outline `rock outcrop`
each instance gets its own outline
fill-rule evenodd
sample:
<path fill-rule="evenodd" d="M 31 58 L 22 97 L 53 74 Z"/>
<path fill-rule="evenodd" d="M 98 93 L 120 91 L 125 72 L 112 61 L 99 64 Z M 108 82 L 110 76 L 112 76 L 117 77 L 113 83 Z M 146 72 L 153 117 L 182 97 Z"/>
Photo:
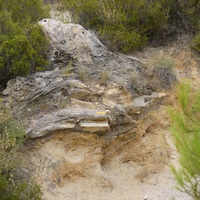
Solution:
<path fill-rule="evenodd" d="M 109 131 L 110 129 L 109 125 L 111 120 L 110 112 L 109 111 L 99 110 L 85 110 L 63 109 L 63 110 L 47 115 L 41 119 L 36 122 L 27 132 L 28 137 L 31 138 L 41 137 L 53 132 L 68 131 L 86 132 L 93 133 L 101 134 Z"/>
<path fill-rule="evenodd" d="M 40 72 L 26 78 L 24 77 L 18 77 L 8 82 L 8 87 L 3 92 L 5 104 L 10 106 L 15 116 L 23 119 L 29 126 L 27 133 L 28 138 L 34 138 L 46 136 L 62 131 L 73 131 L 95 133 L 102 135 L 119 135 L 126 132 L 134 131 L 138 126 L 138 122 L 143 114 L 150 107 L 155 104 L 159 103 L 158 99 L 162 98 L 166 94 L 158 93 L 153 93 L 150 95 L 146 95 L 133 97 L 132 92 L 111 81 L 107 86 L 91 82 L 86 84 L 79 80 L 69 78 L 58 69 L 53 71 Z"/>
<path fill-rule="evenodd" d="M 73 69 L 76 70 L 76 72 L 78 67 L 83 67 L 89 75 L 98 77 L 99 73 L 103 70 L 107 71 L 112 79 L 117 82 L 127 81 L 132 73 L 136 74 L 140 74 L 141 69 L 140 64 L 137 59 L 127 56 L 119 54 L 113 53 L 106 48 L 97 38 L 93 32 L 85 29 L 80 25 L 71 23 L 65 24 L 58 20 L 50 19 L 43 19 L 39 23 L 50 40 L 51 46 L 51 65 L 56 66 L 66 67 L 70 61 L 73 66 L 77 66 Z"/>
<path fill-rule="evenodd" d="M 131 57 L 110 52 L 96 37 L 93 33 L 76 24 L 64 24 L 58 20 L 46 19 L 39 22 L 51 42 L 51 64 L 55 69 L 51 71 L 39 72 L 27 77 L 19 77 L 9 81 L 7 87 L 3 92 L 3 102 L 12 112 L 15 117 L 21 119 L 27 126 L 27 139 L 23 147 L 24 169 L 23 175 L 30 174 L 41 184 L 45 199 L 81 199 L 76 194 L 76 187 L 85 195 L 82 199 L 94 199 L 102 194 L 96 194 L 88 198 L 88 195 L 98 187 L 103 188 L 101 193 L 106 193 L 107 199 L 112 199 L 119 195 L 119 199 L 123 199 L 126 192 L 121 186 L 128 181 L 132 193 L 132 179 L 136 177 L 146 177 L 150 173 L 163 167 L 169 159 L 168 145 L 163 132 L 168 124 L 159 124 L 160 116 L 166 116 L 165 109 L 160 109 L 159 116 L 154 108 L 158 109 L 165 94 L 156 92 L 141 96 L 120 83 L 128 81 L 132 73 L 141 78 L 142 70 L 139 60 Z M 98 79 L 100 71 L 108 71 L 111 79 L 102 85 Z M 130 176 L 129 170 L 125 170 L 127 176 L 123 179 L 123 167 L 134 162 L 134 167 L 130 167 L 135 177 Z M 85 82 L 80 80 L 80 67 L 84 67 L 89 79 Z M 135 170 L 135 164 L 143 166 L 145 172 Z M 120 193 L 111 193 L 116 187 Z M 65 71 L 70 66 L 70 74 Z M 73 190 L 75 195 L 71 194 Z"/>

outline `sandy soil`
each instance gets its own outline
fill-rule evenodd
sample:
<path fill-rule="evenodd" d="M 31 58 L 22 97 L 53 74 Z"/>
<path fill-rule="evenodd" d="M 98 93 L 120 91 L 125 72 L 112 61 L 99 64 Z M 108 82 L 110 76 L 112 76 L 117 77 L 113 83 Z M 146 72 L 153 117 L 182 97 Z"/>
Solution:
<path fill-rule="evenodd" d="M 110 200 L 114 199 L 119 200 L 141 200 L 145 199 L 152 200 L 171 200 L 173 197 L 177 200 L 191 200 L 191 198 L 185 194 L 180 192 L 175 189 L 175 184 L 174 178 L 170 170 L 170 166 L 172 163 L 176 165 L 177 161 L 177 155 L 169 135 L 168 141 L 172 152 L 171 157 L 171 161 L 161 169 L 160 167 L 156 168 L 149 166 L 149 169 L 146 169 L 147 166 L 143 166 L 139 165 L 132 161 L 123 163 L 120 162 L 121 156 L 116 156 L 112 161 L 107 164 L 102 166 L 98 163 L 94 163 L 93 167 L 87 168 L 87 172 L 83 174 L 69 180 L 65 180 L 65 182 L 59 186 L 50 187 L 52 185 L 45 186 L 44 196 L 44 200 L 51 200 L 55 199 L 60 200 Z M 150 173 L 146 173 L 150 171 Z"/>
<path fill-rule="evenodd" d="M 177 165 L 177 155 L 171 139 L 170 133 L 166 130 L 164 135 L 162 130 L 155 129 L 146 135 L 136 144 L 132 143 L 126 145 L 120 152 L 116 149 L 116 153 L 105 162 L 102 163 L 102 147 L 103 141 L 94 135 L 87 135 L 76 133 L 72 133 L 67 136 L 63 134 L 58 135 L 52 139 L 46 142 L 43 141 L 34 146 L 34 148 L 23 156 L 28 163 L 29 167 L 27 169 L 33 173 L 36 180 L 42 184 L 43 200 L 113 200 L 141 200 L 145 199 L 152 200 L 171 200 L 173 197 L 177 200 L 191 200 L 187 195 L 176 190 L 174 178 L 170 170 L 171 164 Z"/>

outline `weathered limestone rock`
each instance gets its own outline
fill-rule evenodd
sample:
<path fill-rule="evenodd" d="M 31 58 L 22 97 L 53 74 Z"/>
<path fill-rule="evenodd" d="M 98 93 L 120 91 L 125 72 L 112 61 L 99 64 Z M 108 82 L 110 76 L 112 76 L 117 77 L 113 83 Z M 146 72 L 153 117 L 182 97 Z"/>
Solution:
<path fill-rule="evenodd" d="M 110 130 L 110 128 L 107 122 L 107 121 L 102 122 L 98 122 L 86 121 L 86 122 L 84 121 L 82 122 L 80 122 L 79 125 L 80 126 L 82 131 L 84 132 L 97 133 L 101 134 L 105 133 L 104 134 Z"/>
<path fill-rule="evenodd" d="M 68 92 L 69 90 L 69 94 L 71 98 L 75 98 L 75 99 L 87 101 L 89 99 L 90 95 L 90 91 L 89 89 L 85 84 L 78 80 L 69 80 L 68 82 L 70 86 Z"/>
<path fill-rule="evenodd" d="M 137 127 L 137 122 L 141 114 L 158 99 L 164 95 L 156 93 L 140 96 L 133 94 L 125 87 L 127 82 L 130 81 L 130 74 L 136 74 L 139 78 L 142 73 L 140 63 L 137 59 L 132 57 L 110 52 L 97 38 L 93 32 L 86 30 L 80 25 L 71 23 L 65 24 L 59 20 L 51 19 L 45 19 L 39 22 L 50 41 L 51 45 L 51 49 L 50 62 L 54 69 L 53 71 L 49 71 L 36 73 L 28 77 L 18 77 L 8 82 L 8 87 L 3 91 L 4 101 L 10 108 L 14 108 L 13 112 L 16 116 L 18 115 L 26 121 L 30 128 L 27 132 L 27 136 L 30 138 L 42 137 L 55 132 L 63 131 L 70 131 L 87 132 L 100 134 L 111 133 L 116 135 L 132 131 L 133 127 Z M 97 79 L 93 82 L 93 77 L 97 78 L 102 70 L 107 71 L 111 79 L 107 86 L 98 84 Z M 91 81 L 85 83 L 77 79 L 78 75 L 81 77 L 80 70 L 83 66 L 84 72 L 88 79 L 91 77 Z M 70 68 L 70 73 L 65 73 L 66 68 L 62 69 L 68 65 Z"/>
<path fill-rule="evenodd" d="M 98 75 L 101 70 L 105 70 L 108 71 L 112 79 L 114 79 L 116 82 L 120 80 L 120 77 L 123 77 L 125 81 L 128 73 L 128 75 L 131 73 L 140 74 L 140 64 L 137 60 L 132 57 L 127 56 L 110 52 L 97 38 L 93 32 L 85 30 L 81 25 L 71 23 L 65 24 L 58 20 L 50 19 L 44 19 L 38 23 L 43 27 L 44 31 L 49 38 L 51 43 L 52 49 L 50 57 L 52 65 L 57 65 L 66 66 L 70 60 L 73 62 L 73 66 L 81 66 L 85 68 L 91 76 Z"/>
<path fill-rule="evenodd" d="M 25 120 L 30 128 L 27 133 L 29 138 L 41 137 L 56 132 L 63 130 L 68 131 L 89 132 L 101 134 L 109 133 L 110 130 L 113 135 L 123 133 L 127 131 L 131 131 L 132 127 L 135 127 L 140 115 L 150 106 L 165 94 L 159 93 L 153 93 L 150 95 L 145 95 L 135 98 L 132 97 L 131 92 L 115 83 L 111 83 L 106 87 L 91 83 L 87 85 L 79 80 L 75 79 L 68 79 L 60 70 L 56 69 L 53 71 L 49 71 L 37 73 L 27 78 L 19 77 L 8 82 L 8 87 L 3 92 L 4 100 L 9 106 L 14 108 L 14 114 Z M 101 115 L 99 110 L 103 110 Z M 106 113 L 105 110 L 109 110 Z"/>
<path fill-rule="evenodd" d="M 53 132 L 65 131 L 69 130 L 74 131 L 87 132 L 94 133 L 98 133 L 102 134 L 110 130 L 109 124 L 110 124 L 112 120 L 110 115 L 110 111 L 108 110 L 81 110 L 65 109 L 60 111 L 47 115 L 40 119 L 36 121 L 34 125 L 28 130 L 27 131 L 27 136 L 30 138 L 35 138 L 45 136 Z"/>
<path fill-rule="evenodd" d="M 132 103 L 133 107 L 138 108 L 144 108 L 152 102 L 153 100 L 161 98 L 165 96 L 167 94 L 163 93 L 159 93 L 155 92 L 150 95 L 144 95 L 134 99 Z"/>
<path fill-rule="evenodd" d="M 18 114 L 24 109 L 29 109 L 32 113 L 35 109 L 39 110 L 36 112 L 44 112 L 46 108 L 52 111 L 53 107 L 56 109 L 65 108 L 63 107 L 71 106 L 71 99 L 79 100 L 83 101 L 82 105 L 84 105 L 84 101 L 87 105 L 87 103 L 90 99 L 98 101 L 98 97 L 102 95 L 103 91 L 99 90 L 98 84 L 96 89 L 96 87 L 90 88 L 81 81 L 76 79 L 70 79 L 65 76 L 62 71 L 56 69 L 53 71 L 39 72 L 32 75 L 28 77 L 18 77 L 9 81 L 6 88 L 3 92 L 4 100 L 9 107 L 15 107 L 16 110 L 18 110 Z"/>

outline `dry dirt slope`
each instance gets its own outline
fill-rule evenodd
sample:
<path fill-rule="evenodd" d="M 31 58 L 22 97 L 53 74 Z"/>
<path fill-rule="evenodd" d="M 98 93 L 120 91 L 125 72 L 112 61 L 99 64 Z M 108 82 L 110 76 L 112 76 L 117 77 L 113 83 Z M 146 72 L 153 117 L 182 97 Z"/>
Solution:
<path fill-rule="evenodd" d="M 128 137 L 121 135 L 110 143 L 109 138 L 101 137 L 91 134 L 83 134 L 74 132 L 67 135 L 61 132 L 48 140 L 36 140 L 26 145 L 29 151 L 25 151 L 23 157 L 25 158 L 26 170 L 34 173 L 34 177 L 42 186 L 44 200 L 113 200 L 140 200 L 144 199 L 153 200 L 167 200 L 173 197 L 178 200 L 189 200 L 190 198 L 185 194 L 181 193 L 174 189 L 175 183 L 170 170 L 170 165 L 173 164 L 177 165 L 177 154 L 173 146 L 170 134 L 168 130 L 169 122 L 166 109 L 169 104 L 177 105 L 173 90 L 168 96 L 167 103 L 163 102 L 163 104 L 151 111 L 141 123 L 145 124 L 149 123 L 152 125 L 146 130 L 146 134 L 139 140 L 129 140 Z M 199 83 L 198 58 L 187 46 L 188 42 L 188 38 L 184 37 L 177 42 L 161 48 L 146 48 L 143 52 L 137 53 L 137 57 L 146 59 L 150 61 L 154 58 L 161 56 L 166 56 L 175 60 L 175 72 L 180 80 L 187 78 L 192 79 L 193 88 L 198 88 Z"/>

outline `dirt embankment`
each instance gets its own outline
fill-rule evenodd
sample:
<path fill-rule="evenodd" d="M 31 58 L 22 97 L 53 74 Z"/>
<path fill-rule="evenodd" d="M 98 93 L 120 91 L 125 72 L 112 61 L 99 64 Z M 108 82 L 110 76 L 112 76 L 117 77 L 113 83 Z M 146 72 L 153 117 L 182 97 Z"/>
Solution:
<path fill-rule="evenodd" d="M 175 91 L 170 91 L 164 101 L 160 103 L 158 107 L 152 107 L 150 111 L 139 120 L 140 125 L 138 131 L 144 133 L 139 137 L 134 137 L 133 132 L 118 135 L 110 137 L 109 135 L 101 136 L 100 137 L 94 134 L 87 134 L 75 132 L 68 133 L 68 134 L 61 132 L 49 138 L 37 139 L 28 142 L 25 146 L 25 150 L 23 154 L 24 161 L 24 168 L 27 173 L 32 173 L 34 178 L 42 185 L 43 197 L 44 200 L 107 200 L 115 199 L 118 200 L 141 200 L 145 199 L 152 200 L 166 200 L 174 197 L 178 200 L 189 200 L 190 198 L 185 194 L 181 193 L 174 188 L 175 182 L 170 169 L 171 164 L 177 165 L 177 154 L 175 150 L 169 130 L 169 120 L 167 112 L 168 105 L 176 106 L 176 100 Z M 188 46 L 189 39 L 185 36 L 176 42 L 163 47 L 155 48 L 146 48 L 143 52 L 139 52 L 134 55 L 141 59 L 147 59 L 149 64 L 154 59 L 161 57 L 168 57 L 174 60 L 174 72 L 177 76 L 179 81 L 188 78 L 192 80 L 192 85 L 194 89 L 198 88 L 199 82 L 199 58 Z M 151 64 L 145 67 L 151 67 Z"/>

